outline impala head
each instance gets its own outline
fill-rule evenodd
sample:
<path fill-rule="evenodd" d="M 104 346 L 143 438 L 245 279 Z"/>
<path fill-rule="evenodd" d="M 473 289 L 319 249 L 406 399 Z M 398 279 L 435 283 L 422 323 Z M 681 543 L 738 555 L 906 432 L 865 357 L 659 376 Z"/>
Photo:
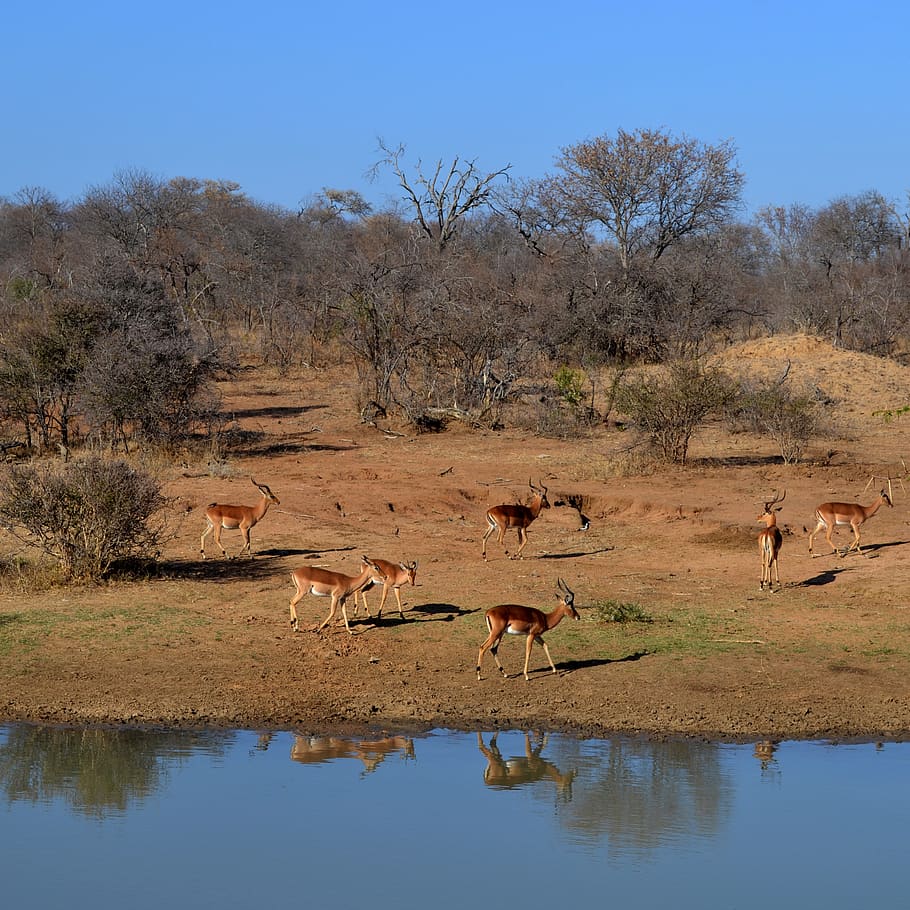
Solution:
<path fill-rule="evenodd" d="M 774 508 L 776 505 L 784 500 L 786 495 L 786 490 L 784 490 L 783 494 L 777 493 L 772 501 L 766 501 L 763 505 L 763 510 L 756 518 L 757 521 L 762 521 L 774 516 L 774 513 L 781 511 L 781 507 Z"/>
<path fill-rule="evenodd" d="M 369 569 L 373 570 L 377 575 L 384 579 L 388 577 L 379 565 L 365 554 L 362 557 L 362 571 Z"/>
<path fill-rule="evenodd" d="M 556 595 L 562 602 L 562 606 L 567 610 L 567 615 L 576 620 L 580 618 L 578 613 L 574 605 L 574 593 L 568 587 L 562 579 L 558 577 L 558 586 L 561 592 Z"/>
<path fill-rule="evenodd" d="M 400 563 L 399 566 L 407 574 L 407 581 L 413 586 L 416 582 L 416 575 L 418 566 L 418 562 L 416 560 L 410 563 Z"/>
<path fill-rule="evenodd" d="M 280 501 L 272 492 L 268 486 L 264 484 L 260 484 L 251 476 L 252 484 L 257 487 L 262 495 L 270 502 L 276 505 L 280 505 Z"/>
<path fill-rule="evenodd" d="M 882 501 L 890 507 L 893 507 L 893 503 L 891 497 L 888 492 L 884 489 L 882 489 L 879 494 Z"/>
<path fill-rule="evenodd" d="M 540 508 L 550 508 L 550 504 L 547 498 L 547 488 L 541 484 L 540 486 L 535 486 L 529 477 L 529 486 L 531 490 L 535 495 L 540 497 L 541 503 Z"/>

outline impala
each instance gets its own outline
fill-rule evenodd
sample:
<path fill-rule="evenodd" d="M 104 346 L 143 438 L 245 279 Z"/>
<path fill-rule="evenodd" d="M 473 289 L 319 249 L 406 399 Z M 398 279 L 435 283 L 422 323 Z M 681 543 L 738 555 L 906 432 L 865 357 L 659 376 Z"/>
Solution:
<path fill-rule="evenodd" d="M 500 663 L 497 652 L 503 635 L 507 633 L 526 636 L 524 678 L 529 681 L 528 668 L 532 646 L 535 641 L 542 646 L 553 673 L 558 673 L 542 634 L 556 627 L 565 616 L 578 620 L 579 616 L 574 606 L 574 594 L 565 584 L 561 578 L 557 580 L 562 593 L 557 595 L 562 601 L 558 607 L 548 614 L 539 609 L 518 605 L 499 605 L 486 611 L 485 618 L 489 634 L 479 650 L 476 667 L 478 680 L 482 679 L 481 666 L 483 656 L 487 649 L 491 651 L 496 665 L 504 677 L 508 679 L 508 675 Z"/>
<path fill-rule="evenodd" d="M 400 752 L 405 760 L 415 758 L 414 742 L 410 737 L 396 736 L 373 740 L 356 740 L 337 737 L 307 736 L 295 734 L 291 752 L 291 759 L 304 764 L 315 763 L 323 763 L 341 758 L 357 758 L 364 764 L 364 775 L 373 772 L 384 759 L 388 755 Z"/>
<path fill-rule="evenodd" d="M 356 594 L 376 576 L 384 578 L 382 570 L 366 556 L 362 556 L 363 568 L 358 576 L 350 576 L 316 567 L 305 567 L 294 570 L 291 574 L 292 579 L 297 591 L 290 603 L 290 622 L 294 633 L 300 630 L 295 606 L 307 594 L 331 597 L 331 605 L 329 615 L 318 627 L 316 631 L 320 632 L 333 619 L 340 604 L 346 629 L 349 633 L 353 634 L 349 624 L 346 609 L 347 598 L 354 594 L 356 604 Z"/>
<path fill-rule="evenodd" d="M 875 514 L 883 504 L 894 507 L 890 496 L 883 488 L 874 502 L 867 506 L 856 503 L 828 502 L 819 505 L 815 511 L 816 525 L 809 535 L 809 554 L 812 555 L 814 538 L 824 527 L 826 540 L 834 553 L 839 552 L 830 538 L 837 525 L 849 525 L 854 534 L 854 539 L 845 549 L 841 556 L 845 557 L 854 547 L 859 554 L 863 555 L 860 545 L 860 526 Z"/>
<path fill-rule="evenodd" d="M 786 495 L 785 490 L 783 495 L 776 494 L 774 500 L 764 503 L 763 511 L 757 516 L 756 520 L 765 523 L 766 527 L 758 534 L 758 543 L 761 555 L 761 573 L 760 590 L 763 590 L 767 581 L 769 591 L 773 591 L 772 578 L 772 569 L 779 589 L 780 583 L 778 559 L 782 541 L 782 535 L 780 530 L 777 526 L 775 513 L 781 511 L 781 507 L 773 508 L 776 504 L 783 501 Z"/>
<path fill-rule="evenodd" d="M 244 543 L 238 556 L 246 550 L 252 559 L 250 531 L 265 515 L 271 504 L 280 505 L 280 501 L 271 491 L 267 485 L 258 483 L 251 477 L 251 481 L 259 490 L 262 497 L 255 507 L 212 503 L 205 509 L 206 527 L 201 537 L 200 543 L 202 558 L 205 559 L 205 540 L 209 533 L 214 532 L 214 540 L 221 550 L 223 556 L 228 556 L 221 542 L 221 529 L 241 531 Z"/>
<path fill-rule="evenodd" d="M 404 618 L 400 592 L 400 588 L 406 584 L 414 585 L 418 566 L 417 560 L 410 563 L 395 563 L 380 559 L 373 559 L 372 564 L 378 568 L 369 582 L 359 593 L 368 616 L 371 616 L 366 597 L 366 592 L 379 583 L 383 586 L 381 599 L 376 620 L 381 619 L 381 613 L 390 589 L 394 590 L 400 615 Z M 355 594 L 355 613 L 357 609 L 357 600 Z"/>
<path fill-rule="evenodd" d="M 549 761 L 540 756 L 548 741 L 546 734 L 538 735 L 533 745 L 529 733 L 524 733 L 525 745 L 525 755 L 504 759 L 497 744 L 497 734 L 493 733 L 488 746 L 484 744 L 482 734 L 477 732 L 478 748 L 487 760 L 488 764 L 484 771 L 484 783 L 488 786 L 499 789 L 515 788 L 546 779 L 554 781 L 560 795 L 571 796 L 572 783 L 576 775 L 576 771 L 563 772 Z"/>
<path fill-rule="evenodd" d="M 498 530 L 498 544 L 503 545 L 505 532 L 514 527 L 517 531 L 520 545 L 518 551 L 509 558 L 521 558 L 521 554 L 527 542 L 527 528 L 536 519 L 543 508 L 551 508 L 547 498 L 547 487 L 535 487 L 529 478 L 529 486 L 534 495 L 530 505 L 500 505 L 490 508 L 486 514 L 488 528 L 483 537 L 482 555 L 486 562 L 486 541 L 494 531 Z"/>

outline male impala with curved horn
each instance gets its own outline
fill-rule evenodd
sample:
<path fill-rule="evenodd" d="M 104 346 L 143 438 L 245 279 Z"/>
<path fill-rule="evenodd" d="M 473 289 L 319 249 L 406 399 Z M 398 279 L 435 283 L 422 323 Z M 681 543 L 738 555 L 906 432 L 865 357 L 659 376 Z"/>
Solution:
<path fill-rule="evenodd" d="M 779 553 L 782 543 L 782 535 L 780 530 L 777 526 L 775 513 L 781 511 L 781 507 L 773 508 L 776 504 L 783 501 L 786 495 L 786 490 L 783 495 L 777 494 L 772 501 L 764 503 L 763 511 L 757 516 L 756 520 L 765 523 L 766 527 L 758 534 L 758 543 L 761 555 L 761 573 L 760 590 L 763 590 L 767 581 L 769 591 L 773 591 L 772 578 L 772 569 L 776 578 L 778 588 L 780 588 L 780 582 L 778 561 Z"/>
<path fill-rule="evenodd" d="M 295 570 L 290 574 L 297 590 L 290 604 L 290 620 L 293 631 L 299 631 L 299 627 L 296 606 L 306 594 L 331 597 L 330 613 L 315 631 L 320 632 L 334 617 L 340 604 L 346 629 L 349 633 L 354 634 L 349 625 L 346 609 L 347 598 L 354 594 L 356 604 L 356 594 L 376 576 L 384 579 L 384 572 L 364 554 L 362 558 L 363 566 L 361 573 L 357 576 L 350 576 L 316 567 L 303 567 Z"/>
<path fill-rule="evenodd" d="M 576 620 L 580 618 L 574 606 L 574 594 L 561 579 L 557 579 L 561 593 L 556 595 L 563 600 L 558 607 L 549 614 L 538 609 L 519 605 L 500 605 L 487 610 L 485 618 L 489 634 L 479 650 L 476 667 L 478 680 L 482 679 L 481 670 L 482 659 L 485 652 L 490 649 L 497 667 L 504 677 L 509 678 L 498 658 L 497 651 L 503 635 L 507 633 L 526 636 L 526 653 L 524 667 L 524 678 L 529 681 L 528 668 L 532 646 L 535 641 L 542 646 L 553 673 L 558 673 L 542 634 L 556 627 L 564 617 L 570 617 Z"/>
<path fill-rule="evenodd" d="M 370 561 L 377 569 L 370 581 L 359 593 L 368 616 L 371 616 L 367 602 L 366 592 L 376 585 L 382 585 L 382 594 L 377 616 L 377 620 L 381 619 L 381 613 L 390 589 L 394 590 L 401 618 L 404 619 L 400 589 L 405 584 L 415 585 L 418 565 L 416 560 L 409 563 L 395 563 L 381 559 L 374 559 Z M 355 593 L 355 613 L 357 609 L 357 597 Z"/>
<path fill-rule="evenodd" d="M 483 537 L 482 555 L 486 562 L 486 545 L 488 537 L 498 529 L 498 544 L 503 545 L 506 530 L 513 528 L 517 530 L 520 545 L 518 551 L 509 558 L 515 559 L 520 558 L 527 541 L 527 528 L 536 519 L 543 508 L 551 508 L 547 498 L 547 488 L 543 486 L 535 487 L 529 478 L 529 486 L 534 495 L 530 505 L 500 505 L 490 508 L 486 514 L 488 528 Z"/>
<path fill-rule="evenodd" d="M 205 559 L 205 540 L 209 533 L 214 532 L 214 541 L 221 550 L 223 556 L 228 556 L 221 542 L 221 529 L 241 531 L 244 543 L 238 555 L 247 551 L 251 558 L 250 530 L 264 517 L 271 504 L 280 505 L 280 501 L 271 491 L 267 485 L 258 483 L 251 477 L 251 481 L 259 490 L 262 497 L 255 507 L 212 503 L 205 509 L 206 527 L 201 537 L 201 555 Z"/>
<path fill-rule="evenodd" d="M 810 532 L 808 541 L 810 557 L 813 552 L 813 539 L 821 530 L 825 528 L 825 538 L 835 555 L 838 551 L 830 538 L 837 525 L 849 525 L 854 534 L 854 539 L 845 549 L 841 556 L 845 557 L 854 547 L 859 554 L 863 555 L 860 545 L 860 526 L 877 512 L 882 505 L 894 506 L 890 496 L 883 488 L 874 502 L 867 506 L 856 503 L 828 502 L 819 505 L 815 511 L 816 527 Z"/>

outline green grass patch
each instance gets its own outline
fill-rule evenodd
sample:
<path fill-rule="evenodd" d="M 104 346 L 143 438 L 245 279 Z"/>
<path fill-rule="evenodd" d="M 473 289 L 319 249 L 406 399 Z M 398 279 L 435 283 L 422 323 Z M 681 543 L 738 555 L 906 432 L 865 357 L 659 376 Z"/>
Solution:
<path fill-rule="evenodd" d="M 633 602 L 623 602 L 611 599 L 594 603 L 591 608 L 595 620 L 599 622 L 624 623 L 653 623 L 653 618 L 640 604 Z"/>
<path fill-rule="evenodd" d="M 194 630 L 211 625 L 209 617 L 168 606 L 138 605 L 134 608 L 95 609 L 86 607 L 0 613 L 0 656 L 33 651 L 51 635 L 59 639 L 93 643 L 102 646 L 128 642 L 142 644 L 157 645 L 190 635 Z"/>

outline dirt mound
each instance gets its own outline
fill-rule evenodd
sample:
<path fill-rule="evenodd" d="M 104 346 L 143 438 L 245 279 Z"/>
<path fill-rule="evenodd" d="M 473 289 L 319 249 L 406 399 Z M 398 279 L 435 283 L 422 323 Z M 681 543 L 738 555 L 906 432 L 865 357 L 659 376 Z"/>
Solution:
<path fill-rule="evenodd" d="M 734 375 L 768 380 L 786 375 L 794 388 L 807 387 L 817 389 L 845 415 L 853 419 L 863 416 L 867 418 L 876 412 L 904 406 L 910 397 L 910 369 L 893 361 L 861 353 L 839 349 L 817 336 L 798 334 L 757 339 L 727 349 L 712 361 Z"/>

